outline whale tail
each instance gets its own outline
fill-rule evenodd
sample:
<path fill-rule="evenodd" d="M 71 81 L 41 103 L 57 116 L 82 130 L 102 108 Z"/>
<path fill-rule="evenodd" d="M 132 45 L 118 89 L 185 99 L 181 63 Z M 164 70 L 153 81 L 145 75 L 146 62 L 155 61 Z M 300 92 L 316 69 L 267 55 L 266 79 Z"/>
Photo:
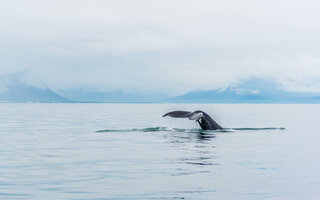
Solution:
<path fill-rule="evenodd" d="M 162 116 L 164 117 L 168 116 L 176 118 L 188 118 L 188 119 L 197 121 L 203 130 L 211 130 L 222 129 L 222 127 L 218 124 L 206 113 L 202 111 L 199 110 L 194 112 L 182 111 L 174 111 L 167 113 L 164 115 Z"/>
<path fill-rule="evenodd" d="M 189 118 L 187 119 L 198 121 L 202 116 L 203 118 L 203 113 L 201 112 L 197 112 L 196 110 L 196 112 L 180 111 L 174 111 L 167 113 L 162 117 L 164 117 L 168 116 L 176 118 Z"/>

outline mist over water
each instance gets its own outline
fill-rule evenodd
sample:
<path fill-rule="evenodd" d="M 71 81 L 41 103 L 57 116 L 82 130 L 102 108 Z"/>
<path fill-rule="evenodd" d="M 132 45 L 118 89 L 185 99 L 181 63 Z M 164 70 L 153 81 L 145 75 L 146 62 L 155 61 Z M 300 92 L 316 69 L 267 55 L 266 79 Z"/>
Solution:
<path fill-rule="evenodd" d="M 320 105 L 232 104 L 0 104 L 0 175 L 0 199 L 152 199 L 319 199 L 320 175 L 319 139 L 320 125 L 317 121 Z M 162 115 L 173 110 L 204 110 L 225 129 L 214 131 L 203 131 L 196 122 L 185 119 L 163 118 Z"/>

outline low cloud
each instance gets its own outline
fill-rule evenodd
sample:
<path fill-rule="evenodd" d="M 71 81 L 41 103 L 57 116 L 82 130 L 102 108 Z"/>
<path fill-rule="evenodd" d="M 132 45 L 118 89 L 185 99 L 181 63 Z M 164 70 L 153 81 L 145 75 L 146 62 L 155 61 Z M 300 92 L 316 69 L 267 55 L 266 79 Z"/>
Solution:
<path fill-rule="evenodd" d="M 143 92 L 163 92 L 173 94 L 180 94 L 191 90 L 224 88 L 237 83 L 242 79 L 247 79 L 253 76 L 275 79 L 285 90 L 320 91 L 319 79 L 320 75 L 320 52 L 316 47 L 320 45 L 318 20 L 320 15 L 317 9 L 320 3 L 316 1 L 255 1 L 251 0 L 239 1 L 234 0 L 220 1 L 201 0 L 197 1 L 148 1 L 144 0 L 132 1 L 127 0 L 113 1 L 60 1 L 46 1 L 32 0 L 28 1 L 3 2 L 0 8 L 0 74 L 24 70 L 29 70 L 27 81 L 34 85 L 44 85 L 54 89 L 63 89 L 73 87 L 93 87 L 103 90 L 120 89 Z"/>

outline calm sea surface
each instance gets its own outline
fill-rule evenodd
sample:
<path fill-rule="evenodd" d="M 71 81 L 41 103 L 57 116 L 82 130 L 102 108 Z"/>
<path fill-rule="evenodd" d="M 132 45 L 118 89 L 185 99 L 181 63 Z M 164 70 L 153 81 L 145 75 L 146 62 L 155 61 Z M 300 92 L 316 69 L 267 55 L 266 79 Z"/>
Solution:
<path fill-rule="evenodd" d="M 268 199 L 272 200 L 285 199 L 295 200 L 306 199 L 320 200 L 320 105 L 226 104 L 8 104 L 2 103 L 0 109 L 0 199 L 72 200 L 115 199 L 223 199 L 233 200 Z M 203 110 L 212 116 L 219 124 L 227 129 L 220 131 L 200 131 L 198 123 L 186 119 L 162 118 L 163 114 L 173 110 Z"/>

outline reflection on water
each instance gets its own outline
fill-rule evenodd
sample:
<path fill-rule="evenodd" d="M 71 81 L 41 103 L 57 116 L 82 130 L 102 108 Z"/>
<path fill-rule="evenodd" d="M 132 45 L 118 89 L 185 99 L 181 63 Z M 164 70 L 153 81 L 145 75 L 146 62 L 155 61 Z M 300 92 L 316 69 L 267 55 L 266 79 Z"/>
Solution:
<path fill-rule="evenodd" d="M 216 159 L 215 148 L 213 139 L 216 138 L 216 134 L 224 133 L 220 131 L 204 131 L 201 129 L 165 129 L 166 131 L 158 132 L 166 138 L 168 142 L 172 144 L 171 147 L 172 147 L 171 151 L 181 152 L 179 154 L 170 159 L 168 159 L 168 163 L 173 163 L 179 167 L 175 168 L 170 175 L 175 177 L 184 176 L 189 176 L 204 175 L 209 174 L 213 172 L 215 166 L 219 165 Z M 201 193 L 205 191 L 200 190 L 184 190 L 182 194 Z M 171 153 L 175 155 L 175 152 Z"/>
<path fill-rule="evenodd" d="M 205 131 L 201 129 L 186 129 L 163 127 L 152 127 L 148 128 L 122 129 L 106 129 L 97 131 L 97 133 L 118 133 L 120 134 L 124 132 L 129 134 L 150 133 L 161 134 L 167 139 L 169 143 L 172 143 L 173 151 L 182 151 L 185 153 L 181 156 L 178 156 L 168 161 L 171 163 L 173 162 L 179 165 L 186 166 L 186 168 L 181 167 L 177 168 L 170 176 L 182 176 L 194 174 L 209 173 L 213 171 L 212 167 L 220 165 L 217 160 L 214 152 L 215 148 L 214 143 L 214 139 L 219 135 L 229 133 L 236 133 L 240 131 L 252 132 L 272 130 L 285 130 L 285 128 L 270 127 L 262 128 L 226 128 L 218 130 L 207 130 Z M 187 166 L 190 165 L 196 168 L 191 170 Z M 206 171 L 206 167 L 211 167 L 209 168 Z"/>

